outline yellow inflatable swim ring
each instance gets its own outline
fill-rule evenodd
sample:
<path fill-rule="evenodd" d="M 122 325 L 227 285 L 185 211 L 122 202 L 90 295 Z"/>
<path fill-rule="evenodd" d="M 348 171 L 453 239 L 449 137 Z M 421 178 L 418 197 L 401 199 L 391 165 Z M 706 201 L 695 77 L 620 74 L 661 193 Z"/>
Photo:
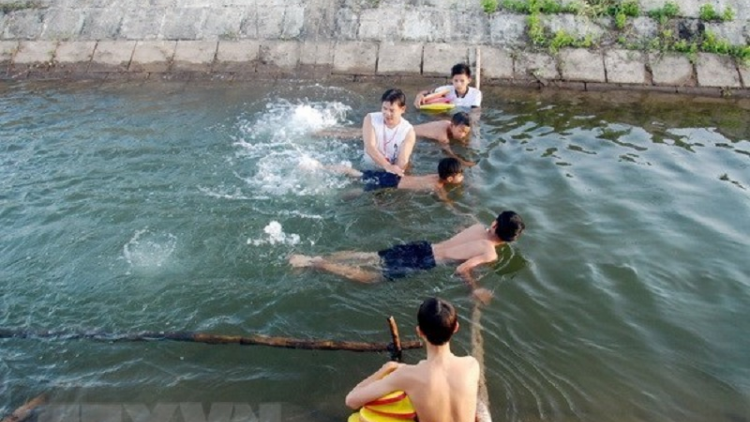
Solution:
<path fill-rule="evenodd" d="M 416 413 L 410 400 L 406 394 L 402 391 L 396 391 L 371 402 L 362 407 L 359 411 L 349 416 L 348 422 L 402 422 L 413 421 L 416 416 Z"/>
<path fill-rule="evenodd" d="M 455 108 L 455 104 L 449 103 L 434 103 L 430 104 L 426 104 L 420 105 L 420 111 L 443 112 L 448 111 Z"/>

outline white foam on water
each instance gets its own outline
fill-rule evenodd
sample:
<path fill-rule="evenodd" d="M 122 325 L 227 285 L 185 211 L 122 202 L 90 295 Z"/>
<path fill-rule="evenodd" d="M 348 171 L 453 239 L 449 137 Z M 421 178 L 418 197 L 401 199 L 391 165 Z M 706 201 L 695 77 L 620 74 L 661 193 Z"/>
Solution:
<path fill-rule="evenodd" d="M 204 194 L 210 197 L 221 199 L 238 200 L 246 200 L 251 198 L 247 196 L 243 193 L 239 187 L 229 188 L 210 188 L 206 187 L 198 186 L 198 190 Z"/>
<path fill-rule="evenodd" d="M 345 119 L 349 107 L 337 102 L 310 102 L 294 104 L 287 101 L 277 101 L 266 106 L 266 110 L 259 115 L 255 121 L 244 120 L 239 123 L 240 135 L 234 139 L 234 145 L 239 147 L 235 156 L 244 168 L 238 171 L 243 175 L 239 176 L 252 191 L 254 197 L 291 195 L 300 196 L 318 196 L 328 194 L 345 186 L 350 182 L 339 175 L 319 169 L 314 166 L 315 161 L 330 162 L 342 161 L 357 152 L 353 148 L 361 149 L 361 145 L 321 138 L 313 136 L 313 132 L 324 128 L 348 123 Z"/>
<path fill-rule="evenodd" d="M 281 100 L 266 104 L 266 110 L 254 121 L 240 121 L 240 129 L 244 137 L 252 141 L 260 139 L 285 140 L 298 136 L 311 133 L 329 127 L 351 124 L 346 119 L 346 113 L 352 109 L 341 102 L 308 102 L 295 104 L 285 100 Z"/>
<path fill-rule="evenodd" d="M 161 268 L 166 264 L 176 248 L 177 242 L 177 237 L 170 233 L 162 233 L 151 231 L 147 228 L 145 229 L 136 231 L 135 235 L 123 246 L 123 253 L 124 257 L 130 266 L 135 269 L 151 271 Z"/>
<path fill-rule="evenodd" d="M 273 245 L 287 245 L 291 246 L 298 245 L 301 240 L 299 234 L 288 234 L 284 232 L 281 224 L 276 221 L 271 221 L 263 230 L 265 235 L 257 239 L 247 239 L 247 245 L 259 246 L 268 244 Z"/>

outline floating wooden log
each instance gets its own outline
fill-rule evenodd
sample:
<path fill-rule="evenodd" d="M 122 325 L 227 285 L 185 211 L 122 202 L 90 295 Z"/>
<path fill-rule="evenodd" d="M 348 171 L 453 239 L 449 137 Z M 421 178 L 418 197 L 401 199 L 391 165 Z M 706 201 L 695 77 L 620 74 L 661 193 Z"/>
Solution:
<path fill-rule="evenodd" d="M 108 333 L 96 331 L 78 332 L 73 331 L 19 330 L 0 328 L 0 338 L 35 339 L 76 340 L 82 339 L 109 342 L 125 342 L 158 341 L 164 340 L 211 344 L 257 345 L 282 348 L 313 350 L 349 351 L 360 352 L 390 352 L 393 347 L 393 343 L 377 342 L 366 342 L 331 340 L 289 338 L 285 337 L 274 337 L 262 335 L 240 336 L 232 336 L 191 332 L 146 331 L 134 333 Z M 422 347 L 420 340 L 401 342 L 401 349 L 417 349 Z"/>
<path fill-rule="evenodd" d="M 17 409 L 12 413 L 6 417 L 1 420 L 0 422 L 23 422 L 30 418 L 36 408 L 46 403 L 46 396 L 42 394 L 30 400 Z"/>

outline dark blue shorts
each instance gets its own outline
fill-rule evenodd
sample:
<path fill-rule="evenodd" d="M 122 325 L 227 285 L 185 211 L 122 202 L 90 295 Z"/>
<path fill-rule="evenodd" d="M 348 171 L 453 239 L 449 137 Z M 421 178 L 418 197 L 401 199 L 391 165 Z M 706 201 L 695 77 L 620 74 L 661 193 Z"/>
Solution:
<path fill-rule="evenodd" d="M 377 252 L 381 259 L 383 275 L 388 279 L 393 279 L 405 277 L 411 273 L 421 270 L 428 270 L 436 267 L 436 262 L 432 251 L 432 247 L 430 243 L 425 241 L 399 245 Z"/>
<path fill-rule="evenodd" d="M 375 171 L 371 170 L 364 170 L 361 179 L 364 183 L 364 191 L 370 191 L 388 188 L 396 188 L 400 182 L 401 177 L 395 174 L 380 170 Z"/>

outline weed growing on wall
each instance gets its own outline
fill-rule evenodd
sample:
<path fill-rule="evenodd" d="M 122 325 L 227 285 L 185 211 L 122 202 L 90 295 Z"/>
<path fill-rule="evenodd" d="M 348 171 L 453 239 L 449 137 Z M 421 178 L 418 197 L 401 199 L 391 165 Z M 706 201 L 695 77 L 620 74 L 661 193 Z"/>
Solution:
<path fill-rule="evenodd" d="M 654 9 L 648 12 L 648 16 L 658 21 L 660 25 L 664 25 L 668 20 L 673 18 L 677 16 L 680 12 L 679 7 L 676 3 L 670 1 L 666 3 L 663 7 L 658 9 Z"/>
<path fill-rule="evenodd" d="M 699 14 L 700 19 L 706 21 L 730 21 L 734 19 L 734 10 L 730 7 L 726 8 L 723 13 L 719 14 L 714 8 L 712 4 L 705 4 L 700 7 Z"/>
<path fill-rule="evenodd" d="M 612 18 L 616 29 L 624 30 L 630 18 L 646 15 L 659 23 L 659 35 L 651 39 L 631 42 L 624 33 L 617 37 L 617 43 L 627 49 L 668 52 L 677 52 L 687 54 L 693 62 L 699 52 L 705 52 L 733 56 L 750 65 L 750 45 L 732 45 L 729 41 L 718 37 L 709 31 L 701 34 L 697 38 L 680 36 L 675 34 L 672 20 L 680 14 L 680 7 L 676 1 L 668 1 L 660 8 L 643 13 L 637 0 L 581 0 L 563 5 L 560 0 L 480 0 L 483 8 L 488 13 L 493 13 L 500 8 L 512 12 L 528 15 L 526 32 L 532 46 L 539 48 L 547 48 L 553 54 L 566 47 L 589 48 L 598 43 L 591 35 L 576 37 L 562 30 L 550 35 L 543 25 L 544 15 L 566 13 L 571 13 L 591 17 L 601 17 L 608 16 Z M 729 6 L 720 13 L 710 4 L 704 4 L 700 10 L 700 19 L 704 21 L 729 21 L 734 19 L 734 12 Z"/>
<path fill-rule="evenodd" d="M 549 43 L 549 51 L 555 55 L 560 49 L 567 47 L 580 48 L 589 48 L 594 44 L 594 40 L 592 36 L 588 35 L 582 38 L 577 38 L 562 30 L 559 30 Z"/>
<path fill-rule="evenodd" d="M 481 0 L 481 5 L 484 12 L 489 14 L 493 13 L 498 10 L 499 5 L 498 0 Z"/>
<path fill-rule="evenodd" d="M 0 4 L 0 12 L 3 14 L 9 14 L 16 11 L 28 9 L 39 9 L 44 7 L 37 1 L 18 1 L 4 4 Z"/>

